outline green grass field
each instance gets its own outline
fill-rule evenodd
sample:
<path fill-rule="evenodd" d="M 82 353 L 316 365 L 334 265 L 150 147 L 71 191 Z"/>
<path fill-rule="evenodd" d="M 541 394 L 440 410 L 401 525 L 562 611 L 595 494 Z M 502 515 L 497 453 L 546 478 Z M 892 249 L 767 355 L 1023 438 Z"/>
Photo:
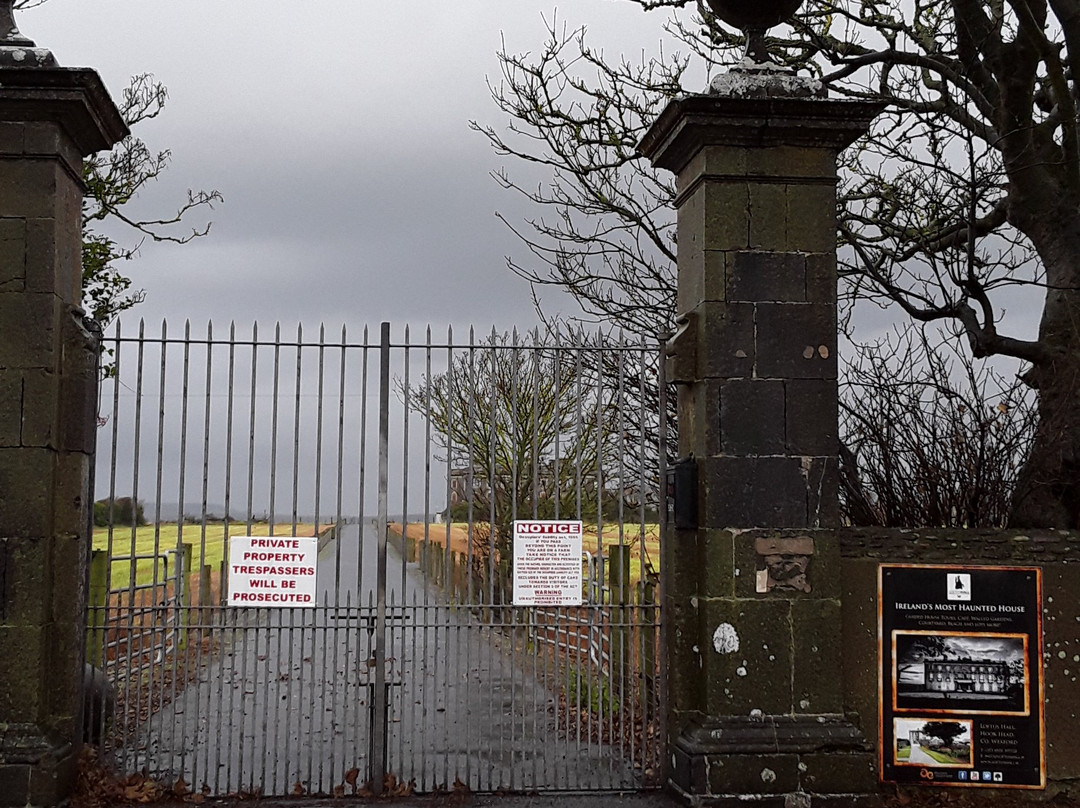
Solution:
<path fill-rule="evenodd" d="M 166 523 L 138 527 L 135 531 L 133 548 L 131 527 L 116 526 L 112 529 L 111 546 L 109 528 L 94 528 L 93 549 L 109 551 L 114 560 L 111 565 L 111 582 L 113 588 L 127 585 L 130 576 L 131 562 L 118 557 L 161 555 L 176 549 L 181 543 L 193 545 L 192 574 L 208 563 L 215 574 L 226 555 L 225 526 L 223 522 L 207 523 L 204 541 L 202 525 Z M 270 536 L 268 523 L 254 523 L 249 534 L 246 523 L 230 523 L 229 536 Z M 152 583 L 154 579 L 155 560 L 150 557 L 137 560 L 136 584 Z M 293 536 L 293 525 L 275 524 L 273 536 Z M 313 524 L 297 524 L 295 536 L 312 536 L 314 528 Z M 157 560 L 157 580 L 164 578 L 164 561 Z M 169 575 L 173 573 L 174 558 L 169 558 Z"/>

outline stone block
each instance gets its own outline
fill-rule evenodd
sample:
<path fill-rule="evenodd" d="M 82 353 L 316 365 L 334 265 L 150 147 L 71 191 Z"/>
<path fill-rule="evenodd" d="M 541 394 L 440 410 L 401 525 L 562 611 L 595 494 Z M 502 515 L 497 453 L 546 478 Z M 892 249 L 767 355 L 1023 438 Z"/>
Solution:
<path fill-rule="evenodd" d="M 27 292 L 63 296 L 60 290 L 68 281 L 61 278 L 59 270 L 59 259 L 56 241 L 57 221 L 53 218 L 36 218 L 27 220 L 26 251 Z"/>
<path fill-rule="evenodd" d="M 680 179 L 685 175 L 687 183 L 701 175 L 720 178 L 729 177 L 740 177 L 748 173 L 750 164 L 754 157 L 754 150 L 725 146 L 707 145 L 699 151 L 680 174 Z"/>
<path fill-rule="evenodd" d="M 810 253 L 805 255 L 806 275 L 806 302 L 829 304 L 835 304 L 837 299 L 837 276 L 836 259 L 834 251 L 825 253 Z"/>
<path fill-rule="evenodd" d="M 766 148 L 748 149 L 745 159 L 746 173 L 752 176 L 769 176 L 784 179 L 820 179 L 826 182 L 834 181 L 836 176 L 835 156 L 830 149 L 812 149 L 796 146 L 773 146 Z"/>
<path fill-rule="evenodd" d="M 838 431 L 838 401 L 837 382 L 831 379 L 790 379 L 784 382 L 786 399 L 785 416 L 786 454 L 814 456 L 837 455 L 839 446 Z"/>
<path fill-rule="evenodd" d="M 63 623 L 55 622 L 45 627 L 44 669 L 50 673 L 41 680 L 41 701 L 48 716 L 49 732 L 50 736 L 61 743 L 75 743 L 76 721 L 81 709 L 81 691 L 86 631 L 77 631 L 78 621 L 69 609 L 68 619 Z M 74 600 L 76 595 L 73 591 L 68 598 Z"/>
<path fill-rule="evenodd" d="M 706 681 L 702 673 L 703 655 L 708 649 L 701 646 L 701 601 L 697 599 L 683 598 L 676 600 L 665 597 L 664 610 L 664 619 L 668 621 L 669 630 L 666 651 L 666 681 L 668 710 L 688 713 L 704 710 L 706 705 Z"/>
<path fill-rule="evenodd" d="M 876 745 L 879 704 L 877 663 L 878 657 L 878 561 L 873 559 L 845 559 L 841 562 L 841 578 L 843 587 L 841 621 L 841 639 L 843 651 L 841 658 L 845 714 L 854 721 L 869 743 Z"/>
<path fill-rule="evenodd" d="M 18 445 L 28 448 L 57 448 L 58 444 L 59 423 L 60 381 L 58 374 L 39 369 L 21 371 L 22 388 L 21 395 L 21 431 Z"/>
<path fill-rule="evenodd" d="M 20 445 L 23 428 L 23 379 L 21 371 L 0 369 L 0 447 L 7 448 L 14 448 Z"/>
<path fill-rule="evenodd" d="M 806 264 L 804 256 L 797 253 L 746 251 L 733 253 L 732 267 L 727 274 L 727 299 L 731 301 L 747 301 L 806 302 Z"/>
<path fill-rule="evenodd" d="M 738 568 L 735 552 L 735 538 L 732 531 L 709 529 L 704 531 L 705 541 L 705 550 L 698 573 L 703 576 L 704 582 L 700 592 L 703 596 L 711 598 L 733 597 L 736 592 L 735 585 L 738 578 L 742 573 Z"/>
<path fill-rule="evenodd" d="M 0 448 L 0 514 L 3 521 L 0 525 L 0 534 L 9 537 L 44 537 L 52 534 L 53 520 L 53 496 L 52 489 L 54 465 L 54 453 L 46 449 Z"/>
<path fill-rule="evenodd" d="M 704 379 L 713 378 L 750 378 L 753 374 L 755 355 L 755 338 L 754 305 L 749 303 L 705 303 L 699 308 L 698 325 L 698 356 L 699 376 Z"/>
<path fill-rule="evenodd" d="M 48 598 L 50 553 L 48 540 L 40 538 L 21 538 L 5 537 L 7 576 L 10 587 L 5 608 L 7 622 L 18 625 L 43 625 L 48 619 Z"/>
<path fill-rule="evenodd" d="M 815 714 L 841 714 L 843 707 L 842 679 L 836 674 L 841 664 L 841 630 L 839 601 L 808 598 L 792 605 L 793 667 L 793 699 L 795 712 Z"/>
<path fill-rule="evenodd" d="M 45 641 L 44 630 L 41 626 L 6 625 L 0 627 L 0 716 L 4 716 L 4 723 L 36 723 L 41 713 L 41 685 L 45 670 Z"/>
<path fill-rule="evenodd" d="M 0 763 L 0 808 L 24 808 L 28 805 L 32 804 L 30 800 L 30 780 L 31 766 L 24 764 Z"/>
<path fill-rule="evenodd" d="M 778 457 L 718 457 L 703 459 L 699 473 L 705 482 L 707 497 L 704 511 L 707 525 L 711 527 L 807 527 L 807 485 L 800 458 Z"/>
<path fill-rule="evenodd" d="M 21 292 L 26 288 L 27 262 L 26 228 L 25 221 L 19 218 L 0 219 L 0 292 Z"/>
<path fill-rule="evenodd" d="M 833 379 L 837 378 L 836 335 L 836 306 L 813 304 L 758 303 L 756 308 L 757 336 L 757 353 L 756 371 L 759 378 L 808 379 Z"/>
<path fill-rule="evenodd" d="M 29 794 L 31 804 L 38 806 L 50 806 L 62 804 L 65 797 L 74 792 L 77 776 L 76 758 L 73 752 L 69 752 L 66 756 L 59 760 L 51 760 L 40 765 L 31 768 Z"/>
<path fill-rule="evenodd" d="M 836 200 L 835 187 L 831 185 L 806 184 L 789 187 L 787 198 L 787 217 L 786 248 L 790 250 L 817 253 L 834 253 L 836 248 Z"/>
<path fill-rule="evenodd" d="M 54 534 L 59 537 L 70 536 L 84 536 L 90 516 L 90 503 L 89 489 L 91 454 L 62 452 L 58 456 L 55 468 L 54 483 L 54 505 L 56 513 L 53 525 Z"/>
<path fill-rule="evenodd" d="M 710 755 L 708 759 L 710 794 L 785 794 L 798 790 L 799 774 L 798 766 L 799 762 L 798 756 L 793 754 L 778 754 L 774 755 Z"/>
<path fill-rule="evenodd" d="M 1043 566 L 1045 664 L 1044 668 L 1045 688 L 1046 753 L 1048 770 L 1055 779 L 1074 779 L 1080 777 L 1080 746 L 1075 741 L 1075 729 L 1080 714 L 1080 606 L 1076 594 L 1080 589 L 1080 569 L 1073 565 L 1056 564 Z"/>
<path fill-rule="evenodd" d="M 749 206 L 748 217 L 749 233 L 748 246 L 755 250 L 780 251 L 787 250 L 789 245 L 788 232 L 787 187 L 781 184 L 767 183 L 756 183 L 751 181 L 748 185 L 749 191 Z"/>
<path fill-rule="evenodd" d="M 782 600 L 716 600 L 707 600 L 703 608 L 702 642 L 705 655 L 704 672 L 707 683 L 707 715 L 747 715 L 756 709 L 767 715 L 790 714 L 792 710 L 792 644 L 790 614 L 790 603 Z M 738 637 L 737 648 L 734 643 L 720 644 L 720 651 L 714 643 L 719 631 L 719 637 Z"/>
<path fill-rule="evenodd" d="M 55 156 L 64 162 L 74 176 L 81 176 L 82 166 L 82 157 L 72 140 L 58 123 L 47 121 L 32 121 L 24 123 L 24 154 L 47 157 Z"/>
<path fill-rule="evenodd" d="M 24 149 L 24 141 L 25 123 L 9 121 L 0 122 L 0 156 L 17 156 L 22 154 Z"/>
<path fill-rule="evenodd" d="M 724 382 L 720 385 L 720 406 L 719 415 L 721 452 L 726 455 L 768 455 L 783 454 L 785 446 L 785 397 L 784 382 L 779 380 L 737 379 Z"/>
<path fill-rule="evenodd" d="M 834 528 L 840 526 L 840 518 L 838 497 L 839 479 L 839 466 L 837 457 L 824 457 L 802 458 L 806 484 L 807 499 L 806 504 L 807 526 L 815 528 Z"/>
<path fill-rule="evenodd" d="M 748 249 L 751 245 L 748 219 L 750 207 L 749 187 L 743 182 L 714 182 L 703 183 L 695 194 L 702 194 L 704 239 L 703 249 L 727 251 Z"/>
<path fill-rule="evenodd" d="M 55 216 L 58 190 L 64 181 L 59 164 L 48 161 L 31 161 L 14 158 L 0 158 L 0 173 L 5 179 L 0 185 L 0 217 L 25 217 L 30 218 Z"/>
<path fill-rule="evenodd" d="M 53 296 L 46 294 L 0 294 L 0 332 L 5 336 L 0 342 L 0 367 L 9 369 L 22 368 L 35 368 L 54 369 L 59 359 L 56 332 L 59 315 L 59 300 Z"/>
<path fill-rule="evenodd" d="M 720 395 L 720 390 L 725 380 L 707 379 L 692 385 L 680 385 L 679 423 L 681 427 L 679 433 L 679 456 L 686 456 L 692 454 L 699 458 L 721 454 Z"/>
<path fill-rule="evenodd" d="M 870 752 L 822 752 L 805 754 L 800 757 L 800 783 L 802 790 L 815 793 L 839 794 L 850 793 L 872 793 L 877 790 L 876 756 Z M 811 805 L 817 805 L 816 799 Z"/>
<path fill-rule="evenodd" d="M 693 597 L 701 594 L 700 583 L 705 561 L 701 537 L 703 531 L 693 530 L 675 530 L 669 527 L 669 532 L 661 546 L 662 568 L 668 571 L 666 592 L 678 599 Z"/>

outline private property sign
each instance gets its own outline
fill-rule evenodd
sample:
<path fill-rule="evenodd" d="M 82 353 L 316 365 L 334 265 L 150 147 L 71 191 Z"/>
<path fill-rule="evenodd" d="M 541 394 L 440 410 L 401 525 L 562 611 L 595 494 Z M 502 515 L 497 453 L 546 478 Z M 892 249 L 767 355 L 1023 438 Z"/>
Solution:
<path fill-rule="evenodd" d="M 532 606 L 574 606 L 582 604 L 582 539 L 583 527 L 581 521 L 518 520 L 514 522 L 513 605 Z"/>
<path fill-rule="evenodd" d="M 235 536 L 230 538 L 229 561 L 229 591 L 228 602 L 230 606 L 282 607 L 314 607 L 316 603 L 316 583 L 318 539 L 314 537 L 265 537 Z"/>

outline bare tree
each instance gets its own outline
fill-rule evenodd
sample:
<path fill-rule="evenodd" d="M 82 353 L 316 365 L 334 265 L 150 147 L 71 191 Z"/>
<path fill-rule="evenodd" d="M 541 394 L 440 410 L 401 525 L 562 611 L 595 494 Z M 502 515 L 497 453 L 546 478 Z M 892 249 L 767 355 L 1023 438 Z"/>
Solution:
<path fill-rule="evenodd" d="M 779 62 L 818 75 L 837 97 L 883 100 L 888 107 L 867 137 L 846 153 L 840 196 L 841 265 L 850 295 L 898 306 L 915 321 L 952 324 L 964 334 L 972 358 L 1007 356 L 1026 362 L 1024 381 L 1035 393 L 1039 427 L 1017 481 L 1009 521 L 1016 526 L 1080 527 L 1080 122 L 1071 48 L 1080 48 L 1080 6 L 1076 0 L 931 0 L 914 4 L 809 0 L 792 24 L 769 40 Z M 673 307 L 671 190 L 632 150 L 665 101 L 684 91 L 682 79 L 691 61 L 712 70 L 737 59 L 742 36 L 722 28 L 703 0 L 631 0 L 646 9 L 673 8 L 667 29 L 688 54 L 613 63 L 587 44 L 585 31 L 551 23 L 547 45 L 535 54 L 502 53 L 503 77 L 492 92 L 510 127 L 480 126 L 498 152 L 552 168 L 552 182 L 535 190 L 522 188 L 504 171 L 498 178 L 550 212 L 521 233 L 539 262 L 510 266 L 537 284 L 555 284 L 571 290 L 587 313 L 655 333 L 666 329 Z M 1046 292 L 1037 336 L 1004 334 L 1002 308 L 1016 285 L 1034 285 Z"/>
<path fill-rule="evenodd" d="M 991 367 L 976 367 L 960 356 L 956 338 L 933 342 L 922 329 L 911 326 L 872 345 L 858 346 L 845 364 L 840 402 L 841 463 L 841 510 L 847 523 L 859 526 L 946 527 L 1004 527 L 1017 477 L 1035 431 L 1035 412 L 1028 402 L 1032 392 L 1017 380 L 1007 380 Z"/>

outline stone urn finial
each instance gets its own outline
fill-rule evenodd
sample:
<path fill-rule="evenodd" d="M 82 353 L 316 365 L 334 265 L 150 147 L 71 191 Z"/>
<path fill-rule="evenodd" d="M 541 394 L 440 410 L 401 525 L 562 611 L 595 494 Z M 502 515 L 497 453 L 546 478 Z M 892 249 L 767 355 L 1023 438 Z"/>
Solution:
<path fill-rule="evenodd" d="M 14 19 L 14 0 L 0 0 L 0 67 L 56 67 L 57 63 L 53 55 L 48 49 L 36 47 L 34 42 L 20 33 Z"/>
<path fill-rule="evenodd" d="M 747 38 L 745 57 L 758 64 L 772 63 L 764 39 L 766 31 L 790 18 L 800 7 L 802 0 L 708 0 L 708 4 L 719 18 L 730 25 L 743 31 Z"/>

